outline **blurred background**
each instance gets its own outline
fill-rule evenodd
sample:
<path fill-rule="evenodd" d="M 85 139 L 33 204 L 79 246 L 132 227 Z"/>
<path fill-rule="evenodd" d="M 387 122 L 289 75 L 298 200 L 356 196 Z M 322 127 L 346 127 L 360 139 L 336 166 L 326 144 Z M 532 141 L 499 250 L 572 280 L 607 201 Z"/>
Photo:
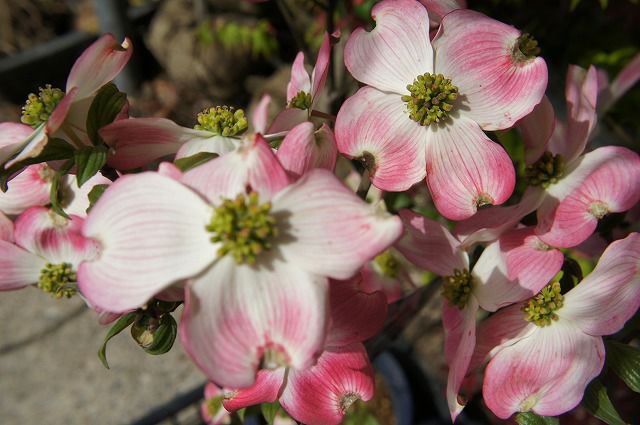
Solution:
<path fill-rule="evenodd" d="M 132 116 L 167 117 L 189 128 L 195 124 L 197 112 L 216 104 L 247 108 L 264 93 L 271 94 L 273 111 L 283 107 L 291 63 L 299 49 L 306 53 L 306 63 L 312 65 L 325 28 L 341 28 L 343 37 L 334 50 L 337 58 L 350 29 L 358 25 L 371 26 L 370 10 L 375 0 L 274 0 L 260 3 L 238 0 L 0 0 L 0 121 L 19 121 L 21 108 L 28 94 L 47 84 L 62 88 L 76 57 L 103 32 L 108 31 L 122 39 L 125 34 L 133 40 L 134 56 L 117 84 L 128 93 Z M 156 357 L 145 354 L 125 332 L 114 339 L 107 348 L 111 370 L 103 369 L 96 354 L 109 327 L 99 326 L 97 318 L 80 299 L 55 299 L 32 288 L 0 295 L 0 424 L 200 424 L 198 401 L 205 378 L 186 357 L 178 343 L 168 354 Z M 561 116 L 566 66 L 571 63 L 586 67 L 592 63 L 608 72 L 611 78 L 640 51 L 640 4 L 631 0 L 483 0 L 469 0 L 468 6 L 534 35 L 550 68 L 549 93 Z M 427 303 L 415 303 L 415 319 L 402 321 L 391 349 L 396 366 L 378 365 L 380 372 L 394 377 L 393 367 L 404 369 L 404 387 L 381 383 L 380 396 L 371 405 L 379 419 L 357 412 L 349 420 L 351 425 L 399 425 L 448 423 L 441 386 L 447 372 L 442 357 L 442 333 L 439 321 L 439 296 Z M 604 117 L 600 138 L 638 151 L 640 87 L 636 86 Z M 335 114 L 342 99 L 358 88 L 340 63 L 331 73 L 334 96 L 325 101 L 324 111 Z M 623 388 L 610 394 L 622 415 L 638 424 L 640 398 Z M 460 424 L 504 423 L 488 416 L 476 397 Z M 411 404 L 401 404 L 413 412 L 404 418 L 389 412 L 393 394 L 407 390 Z M 563 424 L 600 424 L 580 410 L 562 419 Z M 337 7 L 328 16 L 323 7 L 330 3 Z"/>

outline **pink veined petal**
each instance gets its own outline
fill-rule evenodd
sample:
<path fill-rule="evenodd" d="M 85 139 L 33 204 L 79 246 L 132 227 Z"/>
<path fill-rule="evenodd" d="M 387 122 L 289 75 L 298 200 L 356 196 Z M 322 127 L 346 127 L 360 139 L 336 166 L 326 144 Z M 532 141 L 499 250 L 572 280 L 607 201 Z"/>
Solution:
<path fill-rule="evenodd" d="M 298 52 L 293 63 L 291 70 L 291 77 L 289 82 L 287 85 L 287 104 L 300 92 L 311 93 L 311 81 L 308 73 L 304 65 L 304 52 Z"/>
<path fill-rule="evenodd" d="M 7 169 L 19 162 L 26 159 L 35 157 L 41 153 L 48 141 L 48 137 L 46 129 L 46 124 L 42 124 L 34 130 L 26 139 L 19 143 L 14 145 L 10 152 L 1 151 L 3 155 L 7 155 L 7 158 L 14 156 L 11 160 L 7 161 L 3 168 Z"/>
<path fill-rule="evenodd" d="M 253 127 L 254 133 L 265 134 L 268 127 L 268 110 L 271 100 L 271 96 L 264 94 L 258 104 L 255 108 L 252 114 L 251 119 L 251 123 Z"/>
<path fill-rule="evenodd" d="M 0 212 L 10 215 L 16 215 L 31 207 L 46 205 L 50 202 L 50 192 L 51 182 L 49 181 L 48 174 L 53 173 L 46 164 L 35 164 L 29 166 L 8 182 L 8 190 L 5 192 L 0 192 Z"/>
<path fill-rule="evenodd" d="M 561 320 L 545 327 L 539 328 L 529 336 L 501 350 L 489 363 L 486 369 L 483 387 L 483 397 L 488 408 L 501 419 L 506 419 L 516 412 L 530 411 L 543 416 L 557 416 L 574 408 L 581 401 L 587 384 L 600 373 L 604 363 L 604 345 L 601 338 L 584 334 L 573 323 Z"/>
<path fill-rule="evenodd" d="M 120 170 L 127 170 L 140 167 L 166 156 L 176 154 L 187 142 L 201 142 L 215 149 L 217 144 L 214 139 L 217 137 L 206 131 L 196 130 L 179 126 L 172 121 L 164 118 L 131 118 L 114 122 L 100 129 L 100 136 L 111 146 L 115 149 L 115 153 L 109 157 L 109 164 Z M 225 154 L 227 150 L 223 144 L 222 150 Z"/>
<path fill-rule="evenodd" d="M 360 275 L 348 281 L 330 281 L 329 290 L 329 299 L 331 323 L 325 346 L 342 346 L 357 342 L 361 342 L 372 337 L 382 329 L 387 313 L 387 301 L 385 295 L 380 290 L 369 294 L 359 288 Z"/>
<path fill-rule="evenodd" d="M 281 367 L 274 370 L 268 370 L 262 369 L 257 372 L 255 383 L 250 387 L 239 389 L 233 392 L 223 400 L 223 404 L 226 409 L 231 412 L 247 407 L 263 403 L 270 403 L 276 401 L 280 394 L 281 389 L 285 383 L 285 374 L 286 368 Z"/>
<path fill-rule="evenodd" d="M 429 36 L 429 19 L 426 9 L 416 1 L 408 0 L 385 0 L 375 5 L 372 10 L 372 18 L 377 22 L 375 27 L 370 33 L 360 27 L 353 31 L 345 47 L 344 58 L 346 67 L 356 80 L 384 91 L 400 94 L 408 93 L 406 86 L 412 83 L 418 76 L 434 70 L 434 57 Z"/>
<path fill-rule="evenodd" d="M 320 357 L 317 364 L 306 370 L 290 370 L 287 384 L 280 399 L 281 406 L 296 420 L 309 425 L 337 425 L 341 423 L 345 413 L 352 403 L 359 399 L 366 401 L 370 400 L 373 396 L 375 386 L 373 369 L 370 364 L 367 354 L 362 344 L 355 343 L 344 347 L 327 349 Z"/>
<path fill-rule="evenodd" d="M 443 310 L 442 317 L 445 334 L 445 357 L 449 368 L 446 392 L 448 406 L 453 424 L 467 402 L 459 398 L 460 389 L 469 366 L 476 342 L 476 317 L 478 310 L 478 303 L 475 297 L 471 296 L 466 307 L 462 311 L 456 306 L 451 306 L 448 301 L 443 300 Z"/>
<path fill-rule="evenodd" d="M 430 22 L 432 28 L 438 26 L 444 16 L 454 10 L 468 7 L 465 0 L 419 0 L 426 8 L 429 14 Z"/>
<path fill-rule="evenodd" d="M 209 378 L 222 385 L 233 388 L 247 387 L 254 384 L 256 372 L 260 368 L 271 369 L 286 366 L 302 370 L 311 366 L 322 349 L 327 327 L 327 281 L 280 260 L 275 253 L 258 259 L 256 266 L 239 265 L 229 256 L 218 259 L 207 271 L 193 280 L 186 293 L 185 306 L 180 327 L 182 342 L 190 356 Z"/>
<path fill-rule="evenodd" d="M 274 119 L 271 125 L 267 130 L 267 134 L 273 134 L 287 131 L 293 128 L 297 125 L 308 120 L 308 111 L 297 108 L 287 108 L 278 113 Z"/>
<path fill-rule="evenodd" d="M 543 270 L 540 276 L 523 273 L 510 277 L 505 255 L 499 242 L 494 242 L 487 246 L 473 268 L 472 273 L 475 284 L 473 291 L 483 309 L 489 311 L 495 311 L 503 307 L 532 297 L 543 287 L 544 287 L 555 273 L 547 278 L 548 270 Z M 559 252 L 561 266 L 563 257 Z M 554 256 L 553 260 L 558 260 Z"/>
<path fill-rule="evenodd" d="M 176 166 L 170 162 L 161 162 L 158 167 L 158 173 L 162 175 L 173 179 L 179 181 L 181 181 L 184 173 Z"/>
<path fill-rule="evenodd" d="M 330 44 L 328 32 L 324 32 L 323 38 L 311 76 L 311 91 L 312 101 L 315 100 L 319 97 L 321 92 L 324 87 L 328 73 L 330 58 Z"/>
<path fill-rule="evenodd" d="M 443 126 L 428 126 L 427 163 L 427 180 L 434 203 L 440 213 L 451 220 L 463 220 L 475 214 L 478 206 L 487 204 L 500 205 L 512 195 L 515 183 L 515 171 L 510 158 L 501 146 L 491 141 L 475 122 L 464 116 L 458 116 Z"/>
<path fill-rule="evenodd" d="M 204 400 L 201 404 L 201 416 L 207 425 L 228 425 L 231 423 L 230 412 L 220 404 L 215 406 L 219 409 L 215 412 L 211 412 L 208 404 L 210 399 L 217 398 L 221 398 L 224 402 L 225 391 L 217 386 L 212 382 L 208 382 L 205 387 L 204 396 Z"/>
<path fill-rule="evenodd" d="M 14 225 L 12 221 L 5 215 L 0 211 L 0 240 L 10 242 L 14 242 Z"/>
<path fill-rule="evenodd" d="M 543 200 L 545 195 L 544 191 L 540 188 L 534 188 L 528 187 L 519 203 L 511 206 L 493 206 L 479 210 L 476 214 L 469 218 L 456 224 L 454 232 L 461 241 L 464 248 L 467 249 L 479 242 L 487 242 L 495 240 L 503 233 L 508 230 L 515 227 L 520 220 L 531 212 L 535 211 Z"/>
<path fill-rule="evenodd" d="M 469 367 L 469 372 L 479 368 L 487 361 L 504 348 L 512 345 L 525 338 L 529 337 L 538 327 L 531 323 L 525 320 L 525 313 L 522 312 L 522 304 L 517 304 L 502 309 L 490 316 L 479 324 L 476 331 L 476 346 Z"/>
<path fill-rule="evenodd" d="M 97 250 L 95 242 L 82 236 L 81 229 L 84 221 L 81 217 L 73 216 L 69 219 L 61 217 L 44 207 L 34 207 L 27 210 L 16 219 L 15 228 L 15 235 L 16 244 L 35 254 L 53 264 L 70 263 L 75 269 L 81 261 L 94 258 Z"/>
<path fill-rule="evenodd" d="M 441 276 L 453 275 L 455 269 L 461 270 L 469 267 L 469 259 L 465 251 L 460 248 L 460 243 L 449 231 L 444 225 L 409 210 L 402 209 L 399 214 L 403 222 L 404 234 L 395 246 L 410 262 L 423 269 L 431 271 Z"/>
<path fill-rule="evenodd" d="M 92 189 L 97 185 L 108 185 L 112 184 L 112 181 L 105 177 L 99 172 L 98 172 L 81 186 L 83 187 L 78 188 L 76 176 L 70 175 L 65 176 L 64 183 L 64 188 L 63 207 L 65 212 L 70 215 L 75 215 L 81 217 L 86 217 L 90 202 L 88 196 Z"/>
<path fill-rule="evenodd" d="M 622 212 L 628 210 L 640 200 L 640 157 L 635 153 L 625 148 L 611 146 L 597 150 L 606 149 L 614 152 L 618 155 L 599 166 L 582 184 L 559 203 L 553 214 L 548 216 L 548 220 L 539 225 L 537 231 L 539 238 L 548 244 L 557 247 L 572 247 L 578 245 L 589 237 L 596 228 L 598 220 L 606 214 L 613 212 Z"/>
<path fill-rule="evenodd" d="M 0 274 L 0 291 L 19 289 L 28 285 L 37 283 L 42 269 L 45 267 L 46 260 L 34 254 L 29 252 L 14 244 L 4 240 L 0 240 L 0 270 L 3 270 Z"/>
<path fill-rule="evenodd" d="M 211 207 L 192 191 L 175 180 L 156 173 L 146 173 L 123 176 L 108 189 L 94 206 L 82 229 L 83 235 L 96 241 L 100 246 L 99 256 L 93 261 L 83 261 L 78 270 L 78 280 L 81 291 L 94 305 L 111 312 L 121 312 L 141 306 L 155 294 L 175 282 L 196 275 L 214 260 L 217 247 L 211 241 L 205 227 L 211 219 Z"/>
<path fill-rule="evenodd" d="M 330 128 L 325 123 L 318 131 L 314 131 L 314 124 L 306 120 L 305 122 L 296 126 L 286 135 L 277 152 L 276 155 L 283 167 L 295 178 L 299 177 L 309 170 L 316 168 L 322 168 L 332 171 L 335 167 L 337 155 L 337 149 L 335 139 Z"/>
<path fill-rule="evenodd" d="M 552 153 L 563 155 L 567 163 L 571 162 L 583 152 L 590 135 L 597 122 L 596 105 L 598 90 L 598 77 L 596 68 L 592 65 L 588 71 L 574 65 L 570 65 L 568 70 L 565 93 L 567 104 L 567 126 L 564 139 L 553 139 L 549 147 Z"/>
<path fill-rule="evenodd" d="M 176 159 L 184 158 L 204 152 L 208 152 L 217 154 L 221 156 L 233 151 L 238 146 L 239 142 L 238 138 L 221 136 L 218 135 L 207 138 L 191 140 L 182 145 L 176 154 Z"/>
<path fill-rule="evenodd" d="M 402 283 L 399 279 L 385 276 L 379 273 L 375 268 L 371 261 L 363 266 L 360 273 L 361 280 L 360 285 L 361 290 L 369 294 L 375 292 L 380 291 L 385 295 L 387 303 L 390 304 L 400 299 L 404 294 Z"/>
<path fill-rule="evenodd" d="M 383 92 L 371 87 L 364 87 L 344 102 L 338 114 L 335 129 L 336 141 L 340 152 L 351 158 L 361 158 L 370 163 L 366 164 L 369 169 L 372 183 L 378 188 L 388 191 L 404 191 L 425 177 L 425 154 L 426 130 L 410 119 L 406 111 L 406 105 L 397 94 Z M 423 7 L 415 2 L 418 7 Z"/>
<path fill-rule="evenodd" d="M 258 193 L 263 202 L 271 199 L 273 195 L 289 184 L 289 178 L 286 172 L 267 143 L 261 135 L 257 134 L 250 139 L 245 139 L 234 151 L 205 163 L 184 173 L 182 182 L 196 190 L 211 202 L 217 204 L 224 198 L 235 198 L 237 194 L 246 192 L 247 188 Z"/>
<path fill-rule="evenodd" d="M 368 261 L 395 242 L 401 234 L 402 230 L 400 219 L 363 202 L 330 172 L 320 169 L 313 169 L 297 182 L 276 195 L 273 201 L 272 212 L 278 221 L 279 233 L 278 247 L 285 259 L 311 273 L 336 279 L 346 279 L 352 276 Z"/>
<path fill-rule="evenodd" d="M 525 162 L 529 165 L 533 163 L 542 156 L 553 133 L 556 125 L 555 113 L 552 105 L 548 98 L 544 96 L 539 104 L 535 106 L 532 112 L 521 119 L 517 125 L 522 135 L 523 141 L 525 145 Z"/>
<path fill-rule="evenodd" d="M 4 162 L 12 156 L 16 151 L 18 144 L 22 142 L 30 136 L 35 131 L 30 126 L 22 124 L 9 122 L 0 123 L 0 164 Z"/>
<path fill-rule="evenodd" d="M 127 37 L 120 45 L 116 40 L 112 34 L 104 34 L 96 41 L 84 51 L 74 64 L 67 80 L 66 91 L 68 92 L 74 88 L 78 88 L 77 98 L 80 99 L 90 96 L 101 87 L 115 78 L 124 67 L 130 58 L 132 53 L 132 47 L 131 42 Z"/>
<path fill-rule="evenodd" d="M 563 319 L 570 320 L 578 326 L 586 333 L 592 335 L 610 335 L 621 329 L 626 321 L 631 318 L 640 306 L 640 234 L 633 233 L 624 239 L 613 242 L 604 252 L 595 269 L 580 284 L 565 295 L 564 305 L 557 313 Z"/>
<path fill-rule="evenodd" d="M 485 130 L 497 130 L 511 127 L 520 119 L 530 113 L 541 100 L 547 87 L 547 67 L 545 61 L 540 57 L 519 62 L 514 59 L 513 50 L 521 33 L 513 27 L 490 18 L 478 12 L 466 9 L 459 9 L 450 13 L 443 18 L 440 29 L 433 43 L 436 56 L 434 72 L 442 74 L 458 87 L 460 95 L 458 105 L 463 108 L 463 113 L 475 121 Z"/>
<path fill-rule="evenodd" d="M 598 112 L 604 115 L 605 112 L 637 82 L 640 78 L 640 54 L 637 54 L 622 70 L 611 84 L 606 89 L 598 103 Z"/>
<path fill-rule="evenodd" d="M 77 102 L 79 89 L 74 87 L 66 93 L 64 97 L 51 114 L 46 123 L 46 131 L 48 135 L 53 135 L 58 130 L 71 114 L 75 103 Z M 84 129 L 86 125 L 83 121 L 81 129 Z M 88 110 L 89 105 L 85 108 Z M 84 116 L 86 118 L 86 112 Z"/>

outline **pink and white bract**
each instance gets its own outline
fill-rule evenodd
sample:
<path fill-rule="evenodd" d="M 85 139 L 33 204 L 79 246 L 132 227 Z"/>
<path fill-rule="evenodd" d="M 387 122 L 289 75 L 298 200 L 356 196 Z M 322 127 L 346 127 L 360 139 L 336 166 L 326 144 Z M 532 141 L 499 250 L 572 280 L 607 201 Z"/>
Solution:
<path fill-rule="evenodd" d="M 369 33 L 360 28 L 353 32 L 345 49 L 345 65 L 354 77 L 367 85 L 346 101 L 340 110 L 336 124 L 336 137 L 339 151 L 347 156 L 361 159 L 370 171 L 373 184 L 384 190 L 402 191 L 426 177 L 436 207 L 447 218 L 458 220 L 472 216 L 480 205 L 504 203 L 514 189 L 515 173 L 510 158 L 502 148 L 488 139 L 482 130 L 496 130 L 510 127 L 519 119 L 529 113 L 542 98 L 546 87 L 547 71 L 545 62 L 527 50 L 529 39 L 514 28 L 469 10 L 455 10 L 444 17 L 438 34 L 432 43 L 429 37 L 429 19 L 426 9 L 417 2 L 408 0 L 392 1 L 379 2 L 371 11 L 377 26 Z"/>

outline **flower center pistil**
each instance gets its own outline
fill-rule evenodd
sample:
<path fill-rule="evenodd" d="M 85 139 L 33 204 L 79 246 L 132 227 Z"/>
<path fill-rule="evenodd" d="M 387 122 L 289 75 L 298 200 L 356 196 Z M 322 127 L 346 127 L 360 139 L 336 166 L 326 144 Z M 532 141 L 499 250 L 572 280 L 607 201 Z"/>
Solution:
<path fill-rule="evenodd" d="M 299 91 L 290 101 L 288 107 L 291 108 L 296 108 L 304 110 L 310 109 L 312 103 L 312 99 L 311 94 L 303 91 Z"/>
<path fill-rule="evenodd" d="M 462 269 L 464 270 L 455 269 L 453 275 L 444 277 L 443 290 L 443 296 L 452 304 L 456 306 L 461 310 L 465 307 L 471 295 L 473 287 L 473 278 L 468 269 Z"/>
<path fill-rule="evenodd" d="M 458 98 L 458 88 L 452 84 L 451 80 L 445 77 L 441 74 L 434 75 L 428 72 L 417 77 L 412 84 L 406 85 L 411 95 L 406 95 L 402 96 L 402 100 L 407 103 L 407 111 L 411 119 L 423 126 L 427 126 L 433 122 L 438 123 L 447 118 L 448 114 L 453 108 L 453 102 Z"/>
<path fill-rule="evenodd" d="M 561 288 L 560 283 L 556 281 L 548 285 L 539 292 L 535 297 L 530 299 L 521 309 L 526 315 L 526 320 L 540 327 L 548 326 L 554 321 L 558 320 L 557 312 L 563 305 L 564 296 L 561 293 Z"/>
<path fill-rule="evenodd" d="M 252 192 L 248 195 L 240 194 L 234 199 L 225 199 L 220 206 L 216 207 L 210 224 L 205 228 L 213 234 L 210 241 L 221 244 L 217 254 L 221 257 L 229 253 L 234 258 L 237 264 L 247 263 L 254 264 L 258 255 L 271 248 L 271 239 L 277 235 L 276 220 L 270 212 L 271 208 L 271 202 L 260 204 L 258 193 Z"/>
<path fill-rule="evenodd" d="M 248 127 L 248 122 L 242 109 L 236 109 L 226 106 L 220 106 L 216 107 L 212 107 L 199 113 L 197 117 L 198 124 L 193 127 L 197 130 L 201 130 L 208 131 L 214 134 L 229 137 L 235 136 L 244 132 Z"/>
<path fill-rule="evenodd" d="M 63 263 L 57 264 L 47 263 L 41 271 L 37 286 L 45 292 L 53 294 L 57 298 L 61 298 L 63 297 L 70 298 L 77 293 L 77 276 L 71 264 L 67 263 Z"/>
<path fill-rule="evenodd" d="M 52 86 L 48 84 L 44 88 L 40 87 L 38 95 L 32 93 L 28 95 L 28 98 L 25 104 L 22 108 L 22 113 L 21 122 L 36 128 L 42 123 L 46 122 L 57 106 L 64 97 L 65 93 L 61 90 L 57 88 L 52 88 Z"/>
<path fill-rule="evenodd" d="M 555 155 L 548 151 L 544 151 L 546 152 L 533 164 L 527 166 L 525 170 L 525 177 L 530 186 L 541 186 L 546 188 L 553 184 L 557 183 L 564 175 L 565 167 L 565 163 L 564 158 L 560 155 Z"/>

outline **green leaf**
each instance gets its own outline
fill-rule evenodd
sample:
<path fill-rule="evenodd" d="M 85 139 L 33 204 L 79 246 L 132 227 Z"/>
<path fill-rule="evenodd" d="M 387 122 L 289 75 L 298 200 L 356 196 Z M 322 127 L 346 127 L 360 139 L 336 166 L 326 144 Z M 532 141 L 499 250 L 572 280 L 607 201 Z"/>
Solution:
<path fill-rule="evenodd" d="M 626 384 L 630 389 L 637 393 L 640 393 L 640 350 L 625 344 L 610 340 L 606 342 L 606 355 L 607 363 L 611 368 Z"/>
<path fill-rule="evenodd" d="M 261 411 L 263 416 L 269 425 L 272 425 L 280 409 L 280 405 L 278 401 L 270 403 L 261 403 Z"/>
<path fill-rule="evenodd" d="M 205 163 L 212 159 L 216 158 L 218 155 L 214 153 L 208 152 L 200 152 L 196 154 L 188 157 L 187 157 L 176 160 L 174 163 L 181 171 L 185 172 L 196 167 Z"/>
<path fill-rule="evenodd" d="M 153 355 L 159 355 L 168 352 L 172 347 L 175 341 L 177 334 L 177 324 L 174 318 L 170 314 L 166 314 L 161 317 L 159 327 L 154 331 L 153 338 L 153 342 L 150 346 L 143 348 L 146 353 Z"/>
<path fill-rule="evenodd" d="M 89 108 L 86 123 L 87 133 L 92 143 L 97 146 L 104 144 L 98 132 L 101 128 L 113 122 L 119 113 L 121 112 L 127 101 L 127 97 L 125 93 L 120 92 L 112 82 L 106 84 L 98 91 Z"/>
<path fill-rule="evenodd" d="M 0 188 L 4 193 L 8 188 L 8 182 L 12 176 L 13 176 L 29 165 L 57 160 L 63 160 L 73 158 L 75 150 L 75 148 L 64 140 L 57 138 L 50 138 L 41 153 L 36 158 L 29 158 L 19 162 L 6 169 L 0 168 Z"/>
<path fill-rule="evenodd" d="M 620 417 L 610 400 L 606 389 L 599 379 L 595 378 L 588 386 L 582 401 L 583 406 L 594 416 L 599 419 L 610 425 L 627 425 Z"/>
<path fill-rule="evenodd" d="M 136 312 L 131 312 L 119 318 L 113 326 L 109 330 L 101 347 L 98 352 L 98 356 L 101 362 L 105 368 L 110 369 L 106 358 L 106 348 L 108 341 L 116 335 L 120 333 L 134 322 L 136 317 Z"/>
<path fill-rule="evenodd" d="M 107 146 L 96 146 L 94 147 L 86 147 L 75 152 L 75 161 L 77 168 L 77 175 L 76 175 L 78 187 L 80 187 L 88 180 L 92 177 L 105 165 L 107 157 Z"/>
<path fill-rule="evenodd" d="M 558 425 L 560 420 L 556 417 L 540 416 L 532 412 L 521 412 L 516 415 L 516 422 L 520 425 Z"/>
<path fill-rule="evenodd" d="M 68 159 L 59 170 L 55 173 L 51 183 L 50 193 L 50 197 L 51 209 L 59 215 L 63 217 L 68 219 L 69 217 L 63 209 L 59 199 L 61 190 L 60 191 L 61 186 L 62 178 L 67 174 L 74 164 L 74 159 Z"/>
<path fill-rule="evenodd" d="M 88 194 L 88 200 L 89 198 L 90 205 L 87 209 L 87 213 L 92 209 L 95 204 L 102 195 L 104 192 L 110 185 L 106 184 L 98 184 L 100 185 L 95 185 Z"/>

